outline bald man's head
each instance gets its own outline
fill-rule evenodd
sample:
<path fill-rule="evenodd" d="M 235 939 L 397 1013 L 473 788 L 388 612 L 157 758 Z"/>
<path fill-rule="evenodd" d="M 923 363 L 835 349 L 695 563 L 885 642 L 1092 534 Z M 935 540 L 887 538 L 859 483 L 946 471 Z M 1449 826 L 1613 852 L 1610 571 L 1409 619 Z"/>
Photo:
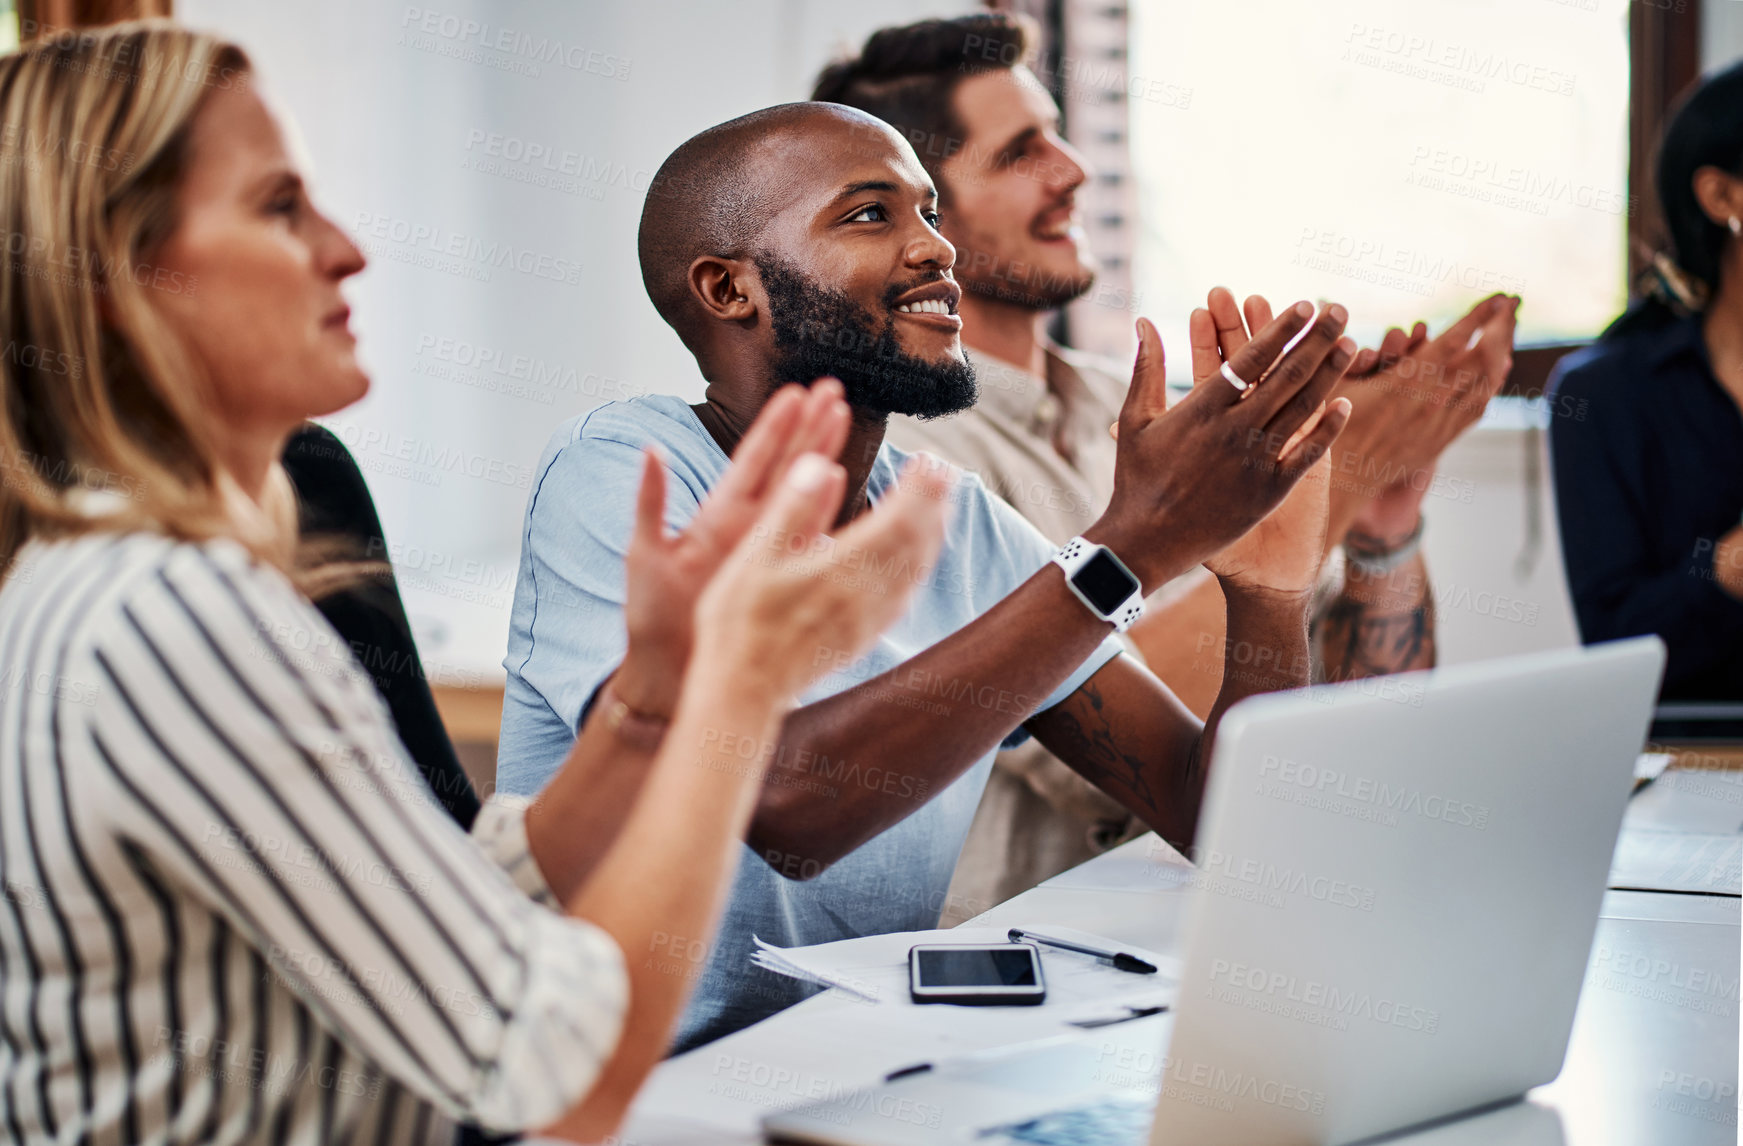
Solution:
<path fill-rule="evenodd" d="M 774 216 L 792 200 L 799 173 L 792 168 L 793 144 L 824 135 L 870 137 L 874 146 L 904 147 L 897 134 L 874 116 L 838 105 L 812 102 L 779 105 L 753 112 L 710 128 L 687 140 L 665 160 L 650 184 L 639 226 L 638 255 L 645 288 L 659 313 L 690 346 L 701 313 L 690 293 L 687 272 L 698 256 L 749 258 L 756 239 Z"/>
<path fill-rule="evenodd" d="M 837 376 L 856 410 L 933 416 L 961 409 L 974 401 L 973 376 L 960 344 L 959 289 L 950 275 L 956 252 L 937 230 L 936 190 L 908 143 L 891 126 L 861 111 L 828 103 L 802 103 L 765 109 L 709 129 L 684 143 L 665 161 L 650 185 L 637 239 L 644 284 L 658 311 L 696 357 L 712 387 L 750 399 L 779 383 Z"/>

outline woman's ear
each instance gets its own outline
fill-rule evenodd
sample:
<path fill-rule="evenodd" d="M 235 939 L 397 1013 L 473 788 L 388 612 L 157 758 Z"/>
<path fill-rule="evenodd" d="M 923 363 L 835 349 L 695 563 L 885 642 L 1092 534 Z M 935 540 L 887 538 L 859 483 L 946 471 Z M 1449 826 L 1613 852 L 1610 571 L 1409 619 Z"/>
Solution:
<path fill-rule="evenodd" d="M 725 321 L 740 321 L 757 315 L 760 285 L 748 263 L 743 260 L 704 256 L 693 261 L 689 268 L 688 279 L 690 290 L 710 317 Z"/>
<path fill-rule="evenodd" d="M 1704 214 L 1716 225 L 1735 231 L 1731 220 L 1743 218 L 1743 180 L 1719 167 L 1709 165 L 1698 168 L 1692 179 L 1693 192 Z"/>

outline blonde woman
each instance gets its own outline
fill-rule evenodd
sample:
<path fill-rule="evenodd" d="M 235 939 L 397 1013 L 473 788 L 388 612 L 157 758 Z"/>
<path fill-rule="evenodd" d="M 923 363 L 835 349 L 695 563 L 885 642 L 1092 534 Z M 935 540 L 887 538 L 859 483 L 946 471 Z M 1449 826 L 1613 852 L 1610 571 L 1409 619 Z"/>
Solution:
<path fill-rule="evenodd" d="M 13 1142 L 449 1142 L 455 1120 L 506 1131 L 550 1124 L 583 1141 L 607 1135 L 664 1046 L 694 976 L 680 954 L 706 947 L 767 757 L 740 747 L 771 742 L 780 714 L 833 650 L 860 650 L 899 613 L 911 586 L 894 580 L 865 592 L 866 569 L 925 566 L 941 539 L 940 481 L 921 475 L 833 543 L 881 552 L 852 578 L 829 575 L 831 544 L 820 540 L 841 501 L 847 411 L 833 382 L 779 394 L 739 449 L 732 473 L 681 536 L 663 534 L 664 469 L 648 458 L 630 554 L 629 653 L 602 693 L 560 777 L 531 809 L 491 803 L 467 839 L 415 779 L 383 705 L 304 594 L 281 446 L 305 419 L 339 410 L 366 391 L 340 284 L 364 266 L 357 248 L 314 207 L 238 48 L 161 22 L 54 39 L 0 60 L 0 210 L 9 239 L 0 278 L 0 563 L 0 665 L 0 878 L 0 1134 Z M 643 671 L 648 643 L 689 650 L 681 682 Z"/>

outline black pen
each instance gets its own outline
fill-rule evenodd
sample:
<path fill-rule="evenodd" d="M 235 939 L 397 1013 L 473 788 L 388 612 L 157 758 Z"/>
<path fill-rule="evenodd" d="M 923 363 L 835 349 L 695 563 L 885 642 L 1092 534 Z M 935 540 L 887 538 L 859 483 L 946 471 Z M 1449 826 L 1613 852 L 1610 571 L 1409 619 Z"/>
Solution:
<path fill-rule="evenodd" d="M 1167 1012 L 1170 1008 L 1165 1004 L 1145 1007 L 1126 1007 L 1129 1013 L 1124 1016 L 1070 1021 L 1070 1025 L 1085 1029 L 1093 1029 L 1118 1024 Z"/>
<path fill-rule="evenodd" d="M 1010 942 L 1017 943 L 1028 941 L 1088 955 L 1110 961 L 1115 969 L 1140 974 L 1157 974 L 1157 967 L 1146 961 L 1124 952 L 1107 951 L 1026 931 L 1012 927 L 1008 932 Z"/>
<path fill-rule="evenodd" d="M 925 1062 L 894 1070 L 885 1075 L 884 1082 L 892 1082 L 902 1078 L 931 1071 L 934 1067 L 931 1063 Z"/>

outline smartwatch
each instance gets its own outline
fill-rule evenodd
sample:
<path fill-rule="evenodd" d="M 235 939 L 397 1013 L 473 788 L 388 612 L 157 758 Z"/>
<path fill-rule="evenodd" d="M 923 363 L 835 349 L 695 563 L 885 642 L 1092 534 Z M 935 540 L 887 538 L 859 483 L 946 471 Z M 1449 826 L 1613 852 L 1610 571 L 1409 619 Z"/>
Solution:
<path fill-rule="evenodd" d="M 1125 632 L 1143 613 L 1142 583 L 1110 549 L 1077 536 L 1061 548 L 1051 561 L 1063 570 L 1068 587 L 1099 619 L 1113 624 L 1117 631 Z"/>

